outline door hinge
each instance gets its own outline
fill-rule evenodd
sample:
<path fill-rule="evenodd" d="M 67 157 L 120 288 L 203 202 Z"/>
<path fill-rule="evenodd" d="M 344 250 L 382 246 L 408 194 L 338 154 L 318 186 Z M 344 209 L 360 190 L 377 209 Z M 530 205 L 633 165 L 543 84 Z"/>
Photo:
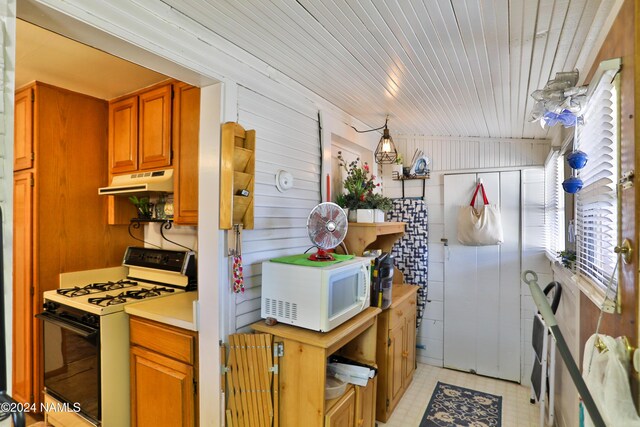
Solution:
<path fill-rule="evenodd" d="M 34 90 L 31 90 L 31 102 L 35 102 L 35 94 Z"/>
<path fill-rule="evenodd" d="M 624 172 L 619 180 L 619 184 L 620 184 L 623 190 L 633 187 L 634 183 L 634 177 L 635 173 L 634 170 L 632 170 Z"/>
<path fill-rule="evenodd" d="M 392 340 L 391 340 L 389 336 L 387 342 L 388 347 L 392 346 L 391 345 Z"/>
<path fill-rule="evenodd" d="M 33 161 L 35 157 L 35 153 L 33 152 L 32 151 L 30 156 L 32 161 Z"/>
<path fill-rule="evenodd" d="M 273 356 L 276 357 L 283 357 L 284 353 L 284 346 L 282 342 L 275 342 L 273 346 Z"/>
<path fill-rule="evenodd" d="M 32 175 L 30 178 L 30 186 L 33 187 L 34 187 L 35 183 L 34 178 Z"/>
<path fill-rule="evenodd" d="M 390 403 L 389 399 L 386 399 L 386 408 L 388 408 L 390 404 Z"/>
<path fill-rule="evenodd" d="M 198 389 L 197 384 L 197 380 L 195 379 L 193 379 L 193 391 L 194 395 L 197 394 Z"/>
<path fill-rule="evenodd" d="M 33 286 L 31 286 L 30 289 L 30 295 L 33 296 L 35 295 L 35 290 Z M 33 398 L 32 399 L 33 401 Z"/>

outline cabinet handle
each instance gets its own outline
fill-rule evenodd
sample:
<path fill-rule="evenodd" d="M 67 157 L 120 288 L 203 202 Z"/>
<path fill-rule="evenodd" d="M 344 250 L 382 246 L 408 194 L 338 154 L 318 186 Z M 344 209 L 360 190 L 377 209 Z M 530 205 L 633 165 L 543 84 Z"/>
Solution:
<path fill-rule="evenodd" d="M 407 358 L 408 356 L 408 351 L 403 351 L 402 353 L 402 357 Z"/>
<path fill-rule="evenodd" d="M 359 419 L 357 423 L 357 426 L 363 426 L 364 422 L 364 419 Z"/>

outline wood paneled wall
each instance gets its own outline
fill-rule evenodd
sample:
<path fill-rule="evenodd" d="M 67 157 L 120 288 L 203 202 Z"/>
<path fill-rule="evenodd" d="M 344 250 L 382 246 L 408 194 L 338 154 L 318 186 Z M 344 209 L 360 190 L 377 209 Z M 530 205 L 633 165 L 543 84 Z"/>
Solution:
<path fill-rule="evenodd" d="M 638 116 L 634 93 L 636 86 L 635 58 L 637 57 L 637 48 L 634 39 L 637 29 L 635 20 L 636 8 L 633 0 L 626 0 L 607 37 L 590 71 L 586 81 L 590 81 L 600 62 L 604 60 L 621 57 L 622 61 L 620 94 L 621 100 L 620 116 L 621 172 L 637 170 L 640 163 L 635 147 L 635 122 Z M 619 287 L 622 297 L 622 314 L 605 314 L 599 332 L 614 336 L 626 335 L 634 343 L 638 344 L 638 265 L 638 258 L 635 254 L 632 264 L 619 264 L 620 278 Z M 638 253 L 638 230 L 636 214 L 639 199 L 637 193 L 639 191 L 637 181 L 635 186 L 621 193 L 621 239 L 627 238 L 631 240 L 634 254 Z M 582 348 L 590 335 L 595 332 L 600 310 L 585 296 L 581 294 L 581 321 L 580 334 Z"/>

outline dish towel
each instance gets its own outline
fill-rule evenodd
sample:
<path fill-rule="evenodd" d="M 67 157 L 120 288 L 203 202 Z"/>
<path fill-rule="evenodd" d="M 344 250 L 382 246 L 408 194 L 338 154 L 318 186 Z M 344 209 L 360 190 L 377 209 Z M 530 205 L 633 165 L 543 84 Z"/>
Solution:
<path fill-rule="evenodd" d="M 428 283 L 428 213 L 426 203 L 421 199 L 394 199 L 393 207 L 389 215 L 391 221 L 406 222 L 404 236 L 395 243 L 392 249 L 392 254 L 395 258 L 397 267 L 404 275 L 405 283 L 419 285 L 417 307 L 417 327 L 421 323 L 427 299 Z"/>
<path fill-rule="evenodd" d="M 625 346 L 620 338 L 614 338 L 610 336 L 598 334 L 608 350 L 600 353 L 594 346 L 596 338 L 595 333 L 587 341 L 585 345 L 583 364 L 583 376 L 586 384 L 607 426 L 622 426 L 629 427 L 640 426 L 640 417 L 636 414 L 627 374 L 629 359 Z M 585 409 L 585 426 L 594 426 Z"/>

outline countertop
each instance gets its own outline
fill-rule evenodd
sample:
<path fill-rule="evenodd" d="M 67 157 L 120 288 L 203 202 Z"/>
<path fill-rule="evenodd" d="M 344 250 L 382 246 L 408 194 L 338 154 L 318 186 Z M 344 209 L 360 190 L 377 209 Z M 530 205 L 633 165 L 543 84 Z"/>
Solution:
<path fill-rule="evenodd" d="M 194 291 L 190 292 L 183 292 L 173 295 L 160 298 L 151 299 L 137 303 L 125 305 L 124 309 L 126 313 L 192 331 L 198 331 L 197 314 L 197 301 L 198 293 Z"/>

